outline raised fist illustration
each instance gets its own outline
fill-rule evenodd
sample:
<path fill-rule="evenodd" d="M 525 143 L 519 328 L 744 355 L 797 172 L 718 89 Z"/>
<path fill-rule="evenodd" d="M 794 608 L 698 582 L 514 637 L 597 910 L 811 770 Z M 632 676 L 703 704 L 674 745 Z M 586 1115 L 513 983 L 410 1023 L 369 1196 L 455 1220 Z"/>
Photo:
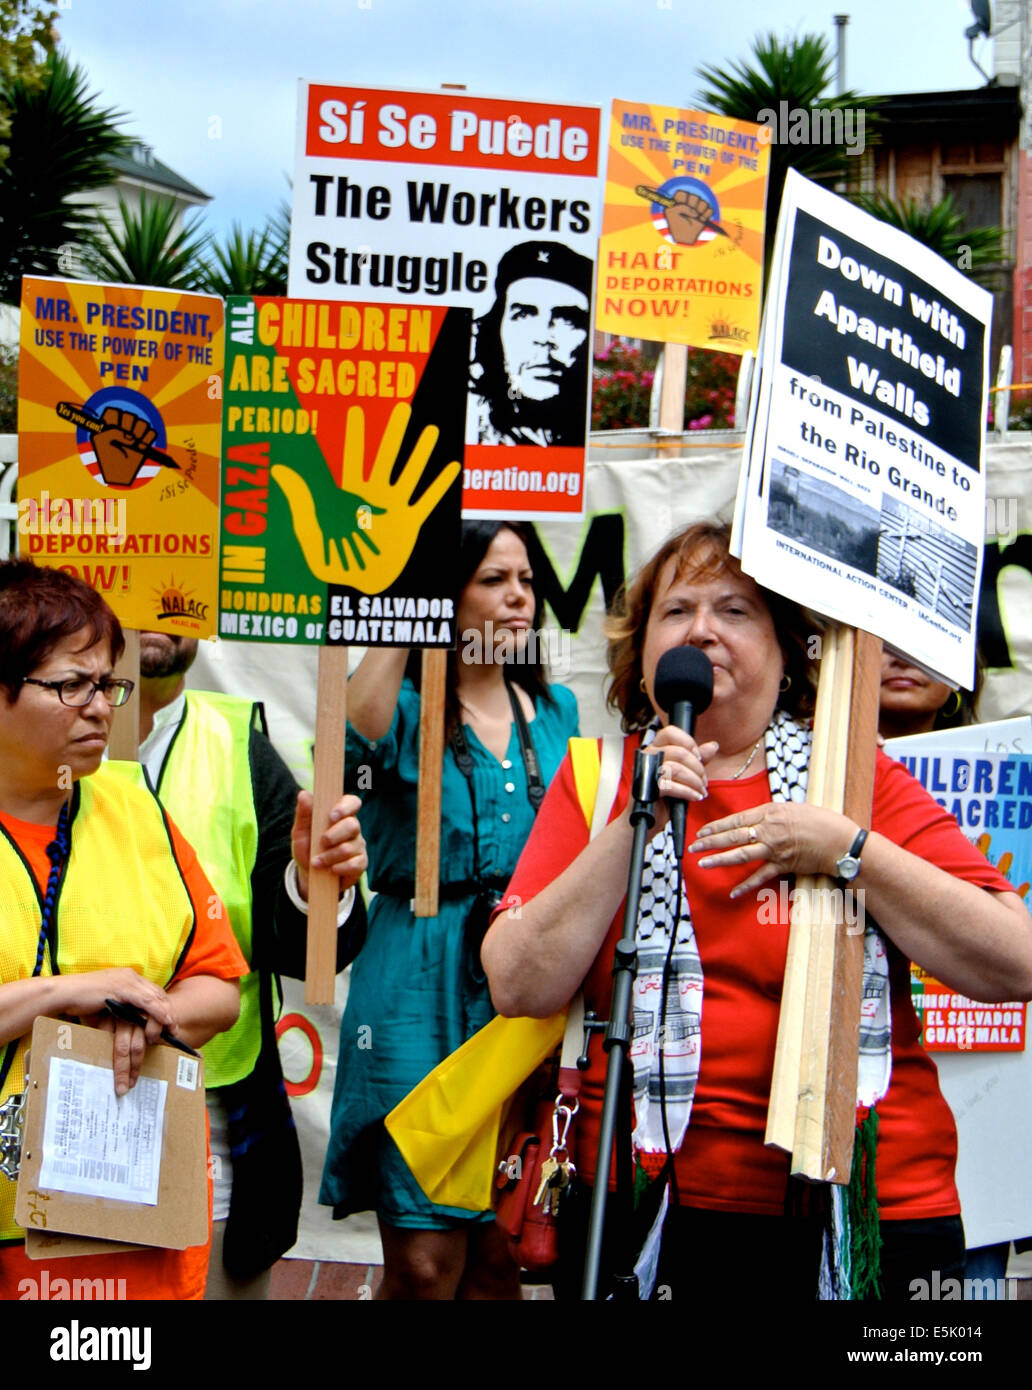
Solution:
<path fill-rule="evenodd" d="M 714 208 L 700 195 L 680 189 L 673 196 L 673 200 L 666 210 L 666 219 L 671 235 L 676 243 L 682 245 L 694 245 L 712 217 Z"/>
<path fill-rule="evenodd" d="M 156 437 L 156 432 L 146 419 L 114 406 L 108 406 L 101 414 L 101 428 L 93 435 L 93 447 L 106 485 L 126 487 L 131 485 L 145 460 Z"/>

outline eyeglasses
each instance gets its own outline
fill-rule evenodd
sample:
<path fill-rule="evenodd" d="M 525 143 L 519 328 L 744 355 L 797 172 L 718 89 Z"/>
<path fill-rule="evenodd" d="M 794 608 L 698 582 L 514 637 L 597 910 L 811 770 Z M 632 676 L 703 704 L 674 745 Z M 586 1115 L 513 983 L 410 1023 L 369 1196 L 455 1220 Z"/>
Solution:
<path fill-rule="evenodd" d="M 61 681 L 51 681 L 28 677 L 23 679 L 23 684 L 33 684 L 55 691 L 63 705 L 70 707 L 84 707 L 89 705 L 98 691 L 102 692 L 110 707 L 117 708 L 126 703 L 135 687 L 135 682 L 127 679 L 107 678 L 100 682 L 94 682 L 86 678 L 72 678 Z"/>

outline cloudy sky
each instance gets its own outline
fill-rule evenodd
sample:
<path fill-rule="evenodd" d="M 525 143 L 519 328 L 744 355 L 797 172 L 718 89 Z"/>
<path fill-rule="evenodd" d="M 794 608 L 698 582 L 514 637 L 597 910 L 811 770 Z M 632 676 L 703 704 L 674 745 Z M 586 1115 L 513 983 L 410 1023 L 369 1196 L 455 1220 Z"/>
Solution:
<path fill-rule="evenodd" d="M 220 232 L 234 220 L 258 225 L 286 194 L 294 157 L 297 78 L 417 88 L 463 82 L 473 94 L 603 104 L 614 98 L 691 106 L 699 90 L 696 67 L 744 58 L 756 33 L 825 33 L 834 44 L 833 5 L 806 0 L 747 0 L 713 4 L 706 0 L 170 0 L 58 0 L 61 40 L 72 58 L 85 67 L 102 102 L 127 113 L 126 130 L 154 147 L 157 156 L 212 196 L 209 221 Z M 963 31 L 972 18 L 967 0 L 868 0 L 855 5 L 847 33 L 847 83 L 865 93 L 975 88 L 983 82 L 969 60 Z M 975 50 L 982 67 L 991 72 L 991 42 L 980 39 Z"/>

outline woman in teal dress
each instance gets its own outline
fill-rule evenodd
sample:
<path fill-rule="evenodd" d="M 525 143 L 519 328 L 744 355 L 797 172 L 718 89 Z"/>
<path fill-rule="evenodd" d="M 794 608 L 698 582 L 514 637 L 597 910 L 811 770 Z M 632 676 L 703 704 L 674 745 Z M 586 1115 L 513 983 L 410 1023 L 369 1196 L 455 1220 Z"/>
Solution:
<path fill-rule="evenodd" d="M 476 1214 L 428 1202 L 381 1123 L 386 1115 L 430 1071 L 495 1015 L 480 961 L 477 931 L 486 929 L 487 910 L 476 911 L 478 895 L 503 892 L 533 823 L 534 809 L 512 701 L 519 702 L 546 787 L 577 730 L 576 702 L 568 690 L 547 685 L 533 649 L 536 600 L 522 523 L 465 522 L 460 553 L 461 592 L 456 617 L 459 649 L 449 657 L 446 714 L 448 740 L 443 766 L 439 914 L 433 918 L 413 917 L 419 705 L 417 655 L 390 649 L 369 650 L 348 685 L 347 783 L 364 795 L 363 826 L 369 848 L 371 900 L 367 941 L 354 966 L 341 1030 L 330 1139 L 320 1195 L 337 1217 L 375 1208 L 384 1245 L 384 1278 L 377 1296 L 386 1299 L 519 1298 L 518 1273 L 489 1213 Z M 468 776 L 459 768 L 464 734 Z"/>

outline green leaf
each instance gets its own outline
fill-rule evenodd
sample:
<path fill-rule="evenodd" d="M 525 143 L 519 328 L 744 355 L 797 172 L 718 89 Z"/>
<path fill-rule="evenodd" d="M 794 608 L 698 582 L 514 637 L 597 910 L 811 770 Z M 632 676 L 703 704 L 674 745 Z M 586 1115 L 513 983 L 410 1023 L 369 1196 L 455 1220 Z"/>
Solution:
<path fill-rule="evenodd" d="M 856 111 L 854 131 L 859 131 L 859 112 L 864 112 L 863 143 L 867 145 L 877 142 L 877 98 L 865 97 L 852 90 L 833 96 L 822 95 L 833 81 L 833 63 L 825 38 L 813 34 L 781 40 L 771 32 L 753 40 L 753 63 L 735 62 L 724 67 L 702 66 L 697 73 L 707 85 L 698 98 L 707 110 L 756 123 L 762 111 L 773 111 L 780 119 L 783 101 L 786 111 Z M 789 133 L 779 128 L 776 133 L 782 138 L 771 143 L 765 233 L 765 267 L 768 271 L 787 170 L 791 167 L 814 180 L 834 183 L 859 177 L 859 154 L 851 154 L 845 143 L 788 143 L 784 137 Z"/>
<path fill-rule="evenodd" d="M 935 203 L 920 203 L 915 199 L 893 199 L 883 192 L 856 194 L 852 200 L 866 212 L 909 235 L 957 267 L 970 278 L 982 282 L 992 278 L 992 272 L 1000 269 L 1005 257 L 1002 228 L 996 226 L 965 228 L 963 216 L 956 208 L 951 193 Z"/>
<path fill-rule="evenodd" d="M 59 53 L 48 58 L 40 84 L 17 75 L 0 83 L 0 101 L 10 114 L 9 158 L 0 170 L 0 299 L 7 303 L 18 303 L 22 275 L 58 275 L 62 246 L 86 240 L 98 227 L 97 208 L 88 201 L 72 201 L 73 197 L 108 185 L 114 180 L 110 161 L 128 148 L 129 140 L 116 128 L 124 113 L 96 106 L 96 97 L 88 91 L 87 73 Z"/>
<path fill-rule="evenodd" d="M 133 211 L 123 197 L 119 197 L 119 224 L 115 225 L 103 216 L 100 220 L 105 235 L 93 240 L 85 253 L 85 263 L 90 273 L 104 280 L 177 289 L 199 289 L 203 275 L 204 257 L 211 237 L 201 229 L 199 216 L 180 225 L 180 209 L 174 199 L 141 195 L 139 210 Z"/>
<path fill-rule="evenodd" d="M 256 295 L 282 295 L 286 293 L 289 220 L 283 225 L 282 210 L 268 220 L 262 230 L 246 232 L 235 222 L 227 239 L 221 244 L 213 243 L 211 257 L 203 267 L 200 286 L 208 291 L 225 296 L 233 294 Z"/>

